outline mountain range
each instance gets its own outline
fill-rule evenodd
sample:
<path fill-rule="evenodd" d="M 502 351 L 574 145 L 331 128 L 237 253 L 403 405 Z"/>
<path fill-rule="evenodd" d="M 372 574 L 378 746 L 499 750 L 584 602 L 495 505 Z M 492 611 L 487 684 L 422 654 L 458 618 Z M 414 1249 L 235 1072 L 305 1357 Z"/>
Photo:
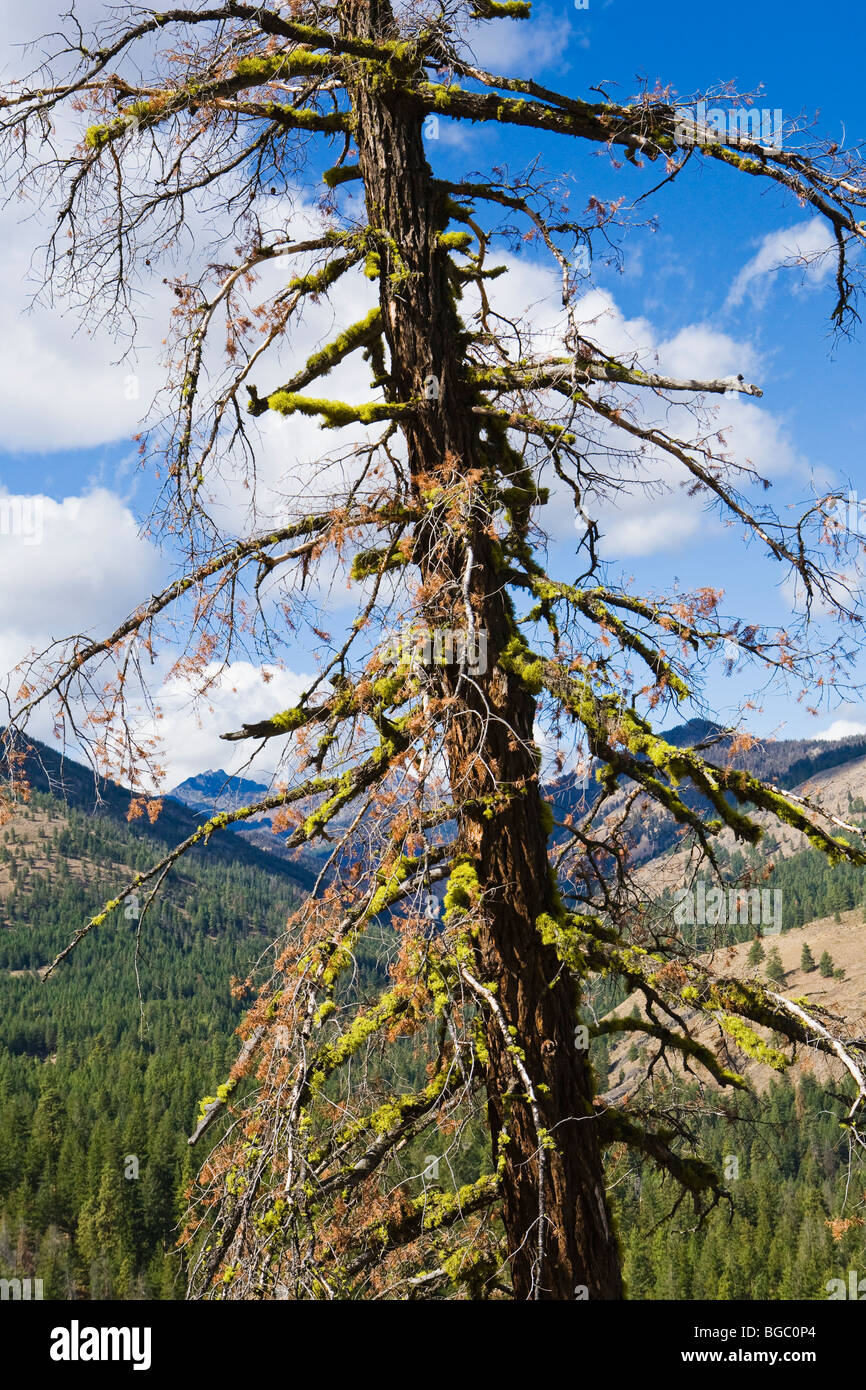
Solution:
<path fill-rule="evenodd" d="M 200 1158 L 187 1144 L 202 1097 L 216 1093 L 238 1053 L 237 1029 L 250 1003 L 245 981 L 268 971 L 288 916 L 310 890 L 317 859 L 289 853 L 267 818 L 233 833 L 216 833 L 174 868 L 142 927 L 119 911 L 88 935 L 44 984 L 40 971 L 130 875 L 150 866 L 216 811 L 261 798 L 267 787 L 216 769 L 188 779 L 165 797 L 158 818 L 131 818 L 132 794 L 44 745 L 33 744 L 24 766 L 33 795 L 0 830 L 0 1278 L 38 1276 L 51 1299 L 178 1298 L 183 1285 L 177 1249 L 178 1219 Z M 746 1298 L 765 1276 L 769 1297 L 818 1297 L 836 1268 L 861 1267 L 866 1248 L 855 1223 L 837 1246 L 838 1212 L 847 1190 L 847 1141 L 837 1122 L 839 1080 L 806 1049 L 793 1075 L 798 1091 L 769 1077 L 733 1049 L 728 1059 L 763 1089 L 736 1135 L 715 1133 L 713 1117 L 699 1122 L 700 1146 L 726 1163 L 733 1151 L 743 1170 L 734 1227 L 714 1216 L 707 1235 L 657 1229 L 673 1201 L 661 1179 L 633 1158 L 633 1179 L 614 1193 L 631 1297 Z M 747 852 L 784 897 L 783 934 L 775 937 L 786 989 L 847 1017 L 863 1032 L 866 974 L 860 942 L 866 899 L 866 873 L 849 865 L 834 866 L 787 831 L 769 825 L 766 841 Z M 811 797 L 849 825 L 866 820 L 866 740 L 784 741 L 744 748 L 713 725 L 694 722 L 668 736 L 689 744 L 712 744 L 706 753 L 722 766 L 729 759 Z M 645 807 L 637 851 L 649 898 L 685 879 L 677 827 Z M 648 1067 L 645 1047 L 634 1037 L 592 1040 L 600 1088 L 613 1104 L 640 1085 Z M 764 976 L 769 961 L 748 964 L 750 926 L 716 945 L 713 967 Z M 544 792 L 562 811 L 596 790 L 564 777 Z M 753 865 L 736 845 L 721 845 L 732 879 Z M 471 1146 L 458 1154 L 457 1186 L 476 1177 Z M 633 1012 L 638 999 L 598 998 L 598 1012 Z M 804 944 L 816 961 L 826 952 L 836 973 L 804 968 Z M 700 1038 L 716 1046 L 710 1024 Z"/>

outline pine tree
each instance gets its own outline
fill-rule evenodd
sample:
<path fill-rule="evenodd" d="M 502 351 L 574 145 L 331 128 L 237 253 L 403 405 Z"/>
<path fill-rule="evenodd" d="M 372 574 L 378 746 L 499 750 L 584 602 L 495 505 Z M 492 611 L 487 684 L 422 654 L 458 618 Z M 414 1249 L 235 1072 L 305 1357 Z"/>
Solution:
<path fill-rule="evenodd" d="M 800 964 L 800 969 L 805 972 L 813 972 L 816 968 L 816 963 L 808 943 L 804 942 L 801 953 Z"/>
<path fill-rule="evenodd" d="M 827 979 L 832 978 L 834 971 L 834 963 L 829 951 L 825 949 L 820 958 L 818 967 L 821 977 Z"/>
<path fill-rule="evenodd" d="M 758 967 L 765 958 L 765 952 L 760 938 L 756 938 L 750 946 L 747 958 L 747 962 L 750 968 L 754 969 Z"/>
<path fill-rule="evenodd" d="M 114 1290 L 124 1258 L 122 1242 L 123 1204 L 124 1197 L 119 1163 L 107 1161 L 96 1187 L 82 1210 L 78 1226 L 77 1239 L 80 1252 L 91 1272 L 91 1286 L 94 1297 L 107 1297 L 106 1289 Z"/>
<path fill-rule="evenodd" d="M 783 984 L 786 977 L 786 973 L 784 969 L 778 947 L 773 946 L 768 953 L 765 968 L 765 975 L 772 982 L 778 984 Z"/>

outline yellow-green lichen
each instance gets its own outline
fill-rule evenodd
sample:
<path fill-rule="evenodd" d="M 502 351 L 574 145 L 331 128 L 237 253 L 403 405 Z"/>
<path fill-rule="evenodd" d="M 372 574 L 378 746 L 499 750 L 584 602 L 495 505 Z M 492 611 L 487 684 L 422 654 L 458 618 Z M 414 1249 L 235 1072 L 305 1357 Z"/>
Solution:
<path fill-rule="evenodd" d="M 323 428 L 340 428 L 353 423 L 373 424 L 380 421 L 393 419 L 412 410 L 412 404 L 385 402 L 370 402 L 354 405 L 334 400 L 312 398 L 296 392 L 281 390 L 275 392 L 267 398 L 267 406 L 277 413 L 288 416 L 298 413 L 308 416 L 321 415 Z"/>
<path fill-rule="evenodd" d="M 324 172 L 322 178 L 328 188 L 333 189 L 345 183 L 363 178 L 362 172 L 358 164 L 331 167 Z"/>
<path fill-rule="evenodd" d="M 522 637 L 516 635 L 506 645 L 500 654 L 499 663 L 508 673 L 516 676 L 531 694 L 538 695 L 544 687 L 545 677 L 545 663 L 542 658 L 532 653 Z"/>
<path fill-rule="evenodd" d="M 444 920 L 448 921 L 471 910 L 479 901 L 481 892 L 476 867 L 469 857 L 461 857 L 453 863 L 444 898 Z"/>

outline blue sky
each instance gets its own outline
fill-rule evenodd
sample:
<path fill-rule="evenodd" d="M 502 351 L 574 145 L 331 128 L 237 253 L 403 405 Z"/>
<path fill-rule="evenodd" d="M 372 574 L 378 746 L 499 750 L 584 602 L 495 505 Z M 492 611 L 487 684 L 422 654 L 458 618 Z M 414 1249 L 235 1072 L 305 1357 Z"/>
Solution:
<path fill-rule="evenodd" d="M 827 485 L 850 485 L 866 497 L 863 339 L 833 344 L 829 335 L 834 286 L 826 277 L 765 268 L 788 235 L 810 223 L 812 214 L 770 183 L 740 177 L 696 156 L 681 179 L 642 205 L 657 227 L 635 229 L 623 242 L 623 273 L 594 260 L 593 285 L 640 336 L 718 361 L 731 351 L 719 374 L 742 370 L 766 392 L 752 412 L 745 442 L 760 448 L 775 482 L 771 497 L 778 509 L 808 494 L 810 472 Z M 162 338 L 160 290 L 156 287 L 153 318 L 144 318 L 140 402 L 126 400 L 127 366 L 113 365 L 118 353 L 103 339 L 72 338 L 73 323 L 50 310 L 25 318 L 24 275 L 36 232 L 7 211 L 3 223 L 8 252 L 0 289 L 15 325 L 0 360 L 0 489 L 13 495 L 41 494 L 67 506 L 63 516 L 90 517 L 89 527 L 65 528 L 62 542 L 24 552 L 5 544 L 0 559 L 21 572 L 8 578 L 0 657 L 12 659 L 25 642 L 113 622 L 168 572 L 168 561 L 134 538 L 133 518 L 146 512 L 149 485 L 133 467 L 135 415 L 157 379 L 150 361 Z M 573 95 L 596 99 L 588 88 L 602 82 L 612 99 L 627 100 L 643 85 L 671 85 L 683 96 L 733 79 L 742 92 L 764 86 L 756 106 L 782 110 L 786 122 L 803 113 L 816 117 L 815 132 L 854 144 L 866 134 L 860 87 L 866 22 L 859 6 L 825 12 L 812 5 L 738 7 L 679 3 L 651 7 L 632 0 L 591 0 L 585 10 L 565 1 L 539 5 L 529 23 L 491 25 L 478 39 L 479 60 L 492 69 L 530 76 Z M 655 528 L 637 511 L 630 535 L 646 523 L 647 544 L 628 543 L 620 526 L 601 527 L 611 538 L 610 562 L 644 589 L 668 590 L 675 576 L 683 587 L 708 584 L 725 590 L 724 610 L 753 621 L 784 622 L 790 605 L 777 587 L 781 575 L 760 553 L 714 523 Z M 444 121 L 440 139 L 428 145 L 437 172 L 457 177 L 504 162 L 514 172 L 538 153 L 551 173 L 570 176 L 576 210 L 591 195 L 636 197 L 664 177 L 656 167 L 612 169 L 606 152 L 512 128 L 472 127 L 453 132 Z M 862 702 L 815 720 L 782 695 L 754 716 L 756 731 L 806 737 L 840 717 L 866 728 Z M 723 715 L 751 684 L 720 672 L 710 684 L 709 697 Z M 41 0 L 27 18 L 16 13 L 11 40 L 30 32 L 57 9 Z M 204 740 L 171 764 L 185 775 L 210 758 Z M 288 654 L 293 671 L 310 670 L 309 654 L 301 649 Z M 555 563 L 568 572 L 568 545 L 559 538 Z M 521 256 L 530 284 L 534 249 Z M 7 74 L 18 64 L 7 48 L 4 65 Z M 91 383 L 82 399 L 83 363 Z M 99 545 L 100 525 L 110 541 Z"/>

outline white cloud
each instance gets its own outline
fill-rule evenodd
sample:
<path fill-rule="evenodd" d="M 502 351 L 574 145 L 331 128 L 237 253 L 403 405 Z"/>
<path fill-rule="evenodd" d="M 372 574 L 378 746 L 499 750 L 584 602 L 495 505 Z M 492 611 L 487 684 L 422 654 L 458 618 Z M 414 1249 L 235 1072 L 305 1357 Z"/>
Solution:
<path fill-rule="evenodd" d="M 105 489 L 98 489 L 83 496 L 66 498 L 59 502 L 49 497 L 0 496 L 0 625 L 7 643 L 14 638 L 22 644 L 76 632 L 85 632 L 117 622 L 160 583 L 165 566 L 154 546 L 139 537 L 137 521 L 119 497 Z"/>
<path fill-rule="evenodd" d="M 599 525 L 603 539 L 600 548 L 605 555 L 639 557 L 679 548 L 701 529 L 705 536 L 708 526 L 713 524 L 695 503 L 683 497 L 662 502 L 640 498 L 629 499 L 629 503 L 617 508 L 606 509 L 600 514 Z"/>
<path fill-rule="evenodd" d="M 538 11 L 537 6 L 530 19 L 509 21 L 481 22 L 468 28 L 469 45 L 479 64 L 497 73 L 523 74 L 529 77 L 537 76 L 540 70 L 555 64 L 561 74 L 569 65 L 565 57 L 568 47 L 576 42 L 583 48 L 586 43 L 575 39 L 566 15 L 565 5 L 560 3 L 555 11 Z"/>
<path fill-rule="evenodd" d="M 347 478 L 356 475 L 362 463 L 359 458 L 344 465 L 338 460 L 354 447 L 380 435 L 382 427 L 355 426 L 337 431 L 323 429 L 320 418 L 297 414 L 287 417 L 268 411 L 250 426 L 258 432 L 259 446 L 256 459 L 255 507 L 260 520 L 278 520 L 286 509 L 329 504 Z M 375 292 L 361 271 L 345 274 L 330 298 L 323 295 L 318 304 L 308 304 L 302 318 L 293 323 L 280 350 L 265 356 L 250 378 L 263 396 L 287 383 L 310 355 L 332 341 L 338 332 L 364 317 L 375 304 Z M 357 351 L 309 390 L 307 394 L 361 404 L 381 394 L 371 390 L 371 367 Z M 221 523 L 241 530 L 250 524 L 251 495 L 235 471 L 213 489 Z M 257 287 L 257 299 L 280 291 L 289 273 L 299 274 L 299 266 L 283 256 L 267 267 Z M 306 226 L 306 209 L 297 218 L 300 227 Z"/>
<path fill-rule="evenodd" d="M 741 374 L 749 379 L 758 372 L 760 363 L 757 354 L 751 346 L 705 324 L 684 325 L 673 337 L 658 345 L 659 369 L 666 374 L 689 379 L 718 379 Z"/>
<path fill-rule="evenodd" d="M 616 302 L 612 293 L 594 286 L 578 299 L 575 311 L 576 321 L 583 335 L 603 351 L 613 355 L 631 356 L 637 353 L 642 359 L 653 350 L 657 342 L 657 332 L 646 317 L 627 318 Z"/>
<path fill-rule="evenodd" d="M 106 334 L 75 336 L 75 321 L 42 308 L 27 312 L 27 297 L 14 268 L 24 266 L 21 244 L 15 247 L 16 233 L 0 222 L 0 232 L 11 255 L 0 278 L 0 295 L 8 321 L 15 321 L 15 330 L 0 338 L 0 449 L 7 451 L 44 452 L 90 447 L 130 437 L 135 431 L 159 382 L 155 361 L 145 359 L 137 366 L 111 364 L 119 353 Z"/>
<path fill-rule="evenodd" d="M 6 330 L 0 338 L 0 451 L 44 452 L 92 447 L 129 437 L 136 430 L 162 377 L 157 363 L 172 295 L 162 283 L 163 269 L 152 274 L 146 299 L 138 301 L 142 328 L 138 359 L 116 365 L 124 350 L 104 328 L 90 334 L 80 327 L 77 312 L 62 313 L 49 303 L 33 306 L 33 297 L 41 287 L 41 247 L 55 228 L 58 192 L 44 202 L 45 189 L 31 190 L 22 200 L 12 195 L 0 210 L 0 235 L 4 252 L 0 266 L 0 293 Z M 25 6 L 5 6 L 0 44 L 0 81 L 4 88 L 35 73 L 35 84 L 45 80 L 45 70 L 39 73 L 39 61 L 66 48 L 57 31 L 77 32 L 71 21 L 59 22 L 60 9 L 54 0 L 32 0 Z M 61 108 L 55 113 L 53 134 L 60 148 L 72 149 L 88 119 Z M 86 33 L 92 24 L 113 18 L 104 0 L 76 0 L 75 12 Z M 71 52 L 55 60 L 55 72 L 67 73 L 74 56 L 74 44 Z M 17 170 L 10 166 L 8 176 L 13 180 Z"/>
<path fill-rule="evenodd" d="M 768 364 L 750 343 L 703 323 L 684 324 L 674 335 L 663 339 L 651 321 L 644 316 L 627 317 L 609 290 L 592 286 L 576 303 L 576 319 L 582 335 L 606 352 L 660 374 L 687 379 L 718 379 L 740 375 L 766 389 Z M 619 475 L 622 486 L 615 499 L 600 501 L 587 494 L 585 507 L 602 532 L 602 553 L 618 557 L 638 557 L 679 548 L 690 540 L 716 532 L 720 524 L 701 498 L 689 498 L 681 485 L 688 478 L 682 466 L 659 451 L 649 451 L 638 461 L 618 464 L 610 452 L 601 462 Z M 721 432 L 717 452 L 771 480 L 787 475 L 806 476 L 809 461 L 795 448 L 783 420 L 752 398 L 735 393 L 705 397 L 705 406 L 711 411 L 709 433 Z M 564 323 L 559 275 L 548 265 L 509 254 L 499 254 L 496 261 L 508 266 L 508 274 L 492 283 L 491 294 L 495 309 L 507 320 L 519 321 L 538 352 L 561 352 Z M 708 434 L 684 405 L 671 405 L 639 387 L 629 393 L 638 406 L 638 420 L 684 440 Z M 551 503 L 540 519 L 553 539 L 566 543 L 581 538 L 570 493 L 551 475 L 543 479 L 551 488 Z M 599 424 L 600 445 L 594 446 L 593 458 L 631 442 L 610 426 Z M 739 484 L 748 492 L 749 481 L 744 475 Z M 653 480 L 648 491 L 639 483 Z"/>
<path fill-rule="evenodd" d="M 826 730 L 817 733 L 812 736 L 820 741 L 842 739 L 855 735 L 866 734 L 866 723 L 852 720 L 840 719 L 833 722 Z"/>
<path fill-rule="evenodd" d="M 622 487 L 615 499 L 599 502 L 587 496 L 586 508 L 601 529 L 603 553 L 626 557 L 644 556 L 680 547 L 690 539 L 717 531 L 719 523 L 706 507 L 706 499 L 688 497 L 681 485 L 687 476 L 682 466 L 659 450 L 648 450 L 636 467 L 607 460 L 606 467 L 619 471 Z M 686 324 L 669 339 L 661 339 L 651 322 L 644 317 L 627 318 L 608 292 L 594 288 L 579 300 L 578 317 L 586 336 L 604 349 L 646 369 L 682 379 L 719 379 L 740 374 L 766 385 L 758 356 L 751 345 L 704 324 Z M 707 397 L 705 404 L 712 411 L 710 431 L 723 434 L 716 449 L 735 463 L 771 478 L 807 470 L 807 461 L 796 451 L 781 420 L 749 398 L 734 394 Z M 659 426 L 665 433 L 686 440 L 705 433 L 685 405 L 670 405 L 637 387 L 629 394 L 638 407 L 638 423 Z M 554 520 L 554 534 L 561 540 L 574 533 L 573 507 L 563 490 L 554 488 L 555 504 L 549 510 Z M 602 436 L 614 449 L 630 443 L 612 427 L 602 427 Z M 648 491 L 640 486 L 640 480 L 654 480 Z"/>
<path fill-rule="evenodd" d="M 232 663 L 220 674 L 204 700 L 194 701 L 192 685 L 184 678 L 166 680 L 155 696 L 162 718 L 139 726 L 145 735 L 159 735 L 163 750 L 159 760 L 166 770 L 164 790 L 206 769 L 224 768 L 231 773 L 242 770 L 255 745 L 247 743 L 228 743 L 220 739 L 220 734 L 241 728 L 242 724 L 259 721 L 295 704 L 302 692 L 310 687 L 311 677 L 268 665 L 260 667 L 242 659 Z M 264 782 L 269 781 L 281 749 L 276 746 L 277 740 L 245 775 Z M 214 666 L 205 671 L 205 676 L 216 674 L 218 668 Z"/>
<path fill-rule="evenodd" d="M 769 291 L 772 275 L 784 266 L 797 265 L 800 271 L 800 286 L 814 289 L 824 282 L 833 270 L 833 260 L 826 254 L 835 244 L 831 229 L 823 218 L 817 216 L 809 221 L 776 231 L 764 237 L 757 252 L 737 274 L 726 301 L 726 308 L 739 306 L 749 291 L 756 302 L 762 303 Z"/>
<path fill-rule="evenodd" d="M 15 705 L 22 663 L 72 634 L 106 637 L 142 599 L 161 588 L 167 577 L 165 562 L 155 547 L 139 536 L 137 522 L 120 498 L 105 489 L 98 489 L 86 494 L 57 501 L 49 497 L 0 495 L 0 674 Z M 53 710 L 41 705 L 32 715 L 31 731 L 35 737 L 51 742 Z"/>

